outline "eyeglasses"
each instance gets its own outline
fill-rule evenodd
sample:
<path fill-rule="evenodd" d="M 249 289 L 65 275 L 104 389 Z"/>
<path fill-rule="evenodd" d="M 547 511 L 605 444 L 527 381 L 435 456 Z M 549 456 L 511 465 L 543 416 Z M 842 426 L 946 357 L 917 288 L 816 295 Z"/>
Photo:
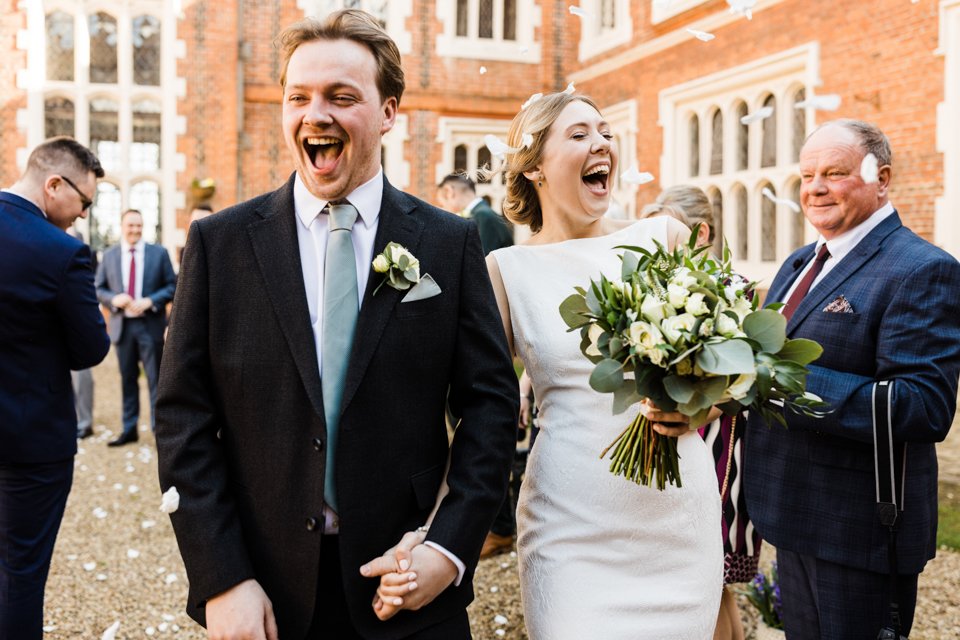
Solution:
<path fill-rule="evenodd" d="M 93 201 L 88 198 L 68 177 L 62 176 L 58 176 L 67 183 L 70 187 L 74 189 L 79 196 L 81 200 L 82 206 L 82 211 L 86 211 L 88 209 L 93 205 Z"/>

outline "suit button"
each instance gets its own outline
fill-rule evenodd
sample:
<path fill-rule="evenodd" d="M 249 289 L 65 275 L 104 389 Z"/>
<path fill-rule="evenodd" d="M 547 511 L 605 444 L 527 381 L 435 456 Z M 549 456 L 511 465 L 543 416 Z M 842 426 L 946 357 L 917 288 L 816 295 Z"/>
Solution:
<path fill-rule="evenodd" d="M 318 524 L 318 520 L 314 517 L 310 517 L 306 519 L 306 527 L 308 531 L 313 531 L 317 529 Z"/>
<path fill-rule="evenodd" d="M 312 442 L 313 446 L 316 451 L 322 451 L 324 445 L 323 441 L 319 438 L 313 438 Z"/>

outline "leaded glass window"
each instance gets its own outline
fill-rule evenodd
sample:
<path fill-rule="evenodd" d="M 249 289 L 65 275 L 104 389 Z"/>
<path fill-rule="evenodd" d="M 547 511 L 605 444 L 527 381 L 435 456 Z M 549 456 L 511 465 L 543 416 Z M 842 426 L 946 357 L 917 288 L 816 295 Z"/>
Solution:
<path fill-rule="evenodd" d="M 118 105 L 114 100 L 107 98 L 95 98 L 90 101 L 89 113 L 90 117 L 89 129 L 90 133 L 90 148 L 97 156 L 106 172 L 121 169 L 121 159 L 119 137 Z"/>
<path fill-rule="evenodd" d="M 75 137 L 75 111 L 74 104 L 70 99 L 54 96 L 44 100 L 44 117 L 45 121 L 44 134 L 45 138 L 64 135 Z"/>
<path fill-rule="evenodd" d="M 142 181 L 131 186 L 129 194 L 129 207 L 139 210 L 143 217 L 143 234 L 145 242 L 155 242 L 160 231 L 160 194 L 158 184 L 152 181 Z"/>
<path fill-rule="evenodd" d="M 96 193 L 91 213 L 91 223 L 90 244 L 93 251 L 98 251 L 115 244 L 119 241 L 119 226 L 122 203 L 121 192 L 117 186 L 109 182 L 100 180 L 97 184 Z"/>
<path fill-rule="evenodd" d="M 749 233 L 748 210 L 748 200 L 746 191 L 743 186 L 738 184 L 734 186 L 733 190 L 734 198 L 736 204 L 737 224 L 736 253 L 736 257 L 741 260 L 747 260 L 749 247 L 748 240 Z"/>
<path fill-rule="evenodd" d="M 479 0 L 479 14 L 478 37 L 483 38 L 493 38 L 493 0 Z"/>
<path fill-rule="evenodd" d="M 723 171 L 723 114 L 720 109 L 716 109 L 713 114 L 712 118 L 711 139 L 711 148 L 710 175 L 720 175 Z"/>
<path fill-rule="evenodd" d="M 456 29 L 456 35 L 462 37 L 468 36 L 469 13 L 468 0 L 457 0 Z"/>
<path fill-rule="evenodd" d="M 761 161 L 761 167 L 772 167 L 777 165 L 777 128 L 776 99 L 773 95 L 769 95 L 763 102 L 763 107 L 770 107 L 774 109 L 774 114 L 762 121 L 762 138 Z"/>
<path fill-rule="evenodd" d="M 133 133 L 130 151 L 130 164 L 133 171 L 142 172 L 157 171 L 160 167 L 161 121 L 161 112 L 159 103 L 147 100 L 143 100 L 133 104 Z"/>
<path fill-rule="evenodd" d="M 806 122 L 807 110 L 793 108 L 793 115 L 792 146 L 792 162 L 799 162 L 799 156 L 806 137 Z M 793 94 L 793 103 L 795 104 L 805 100 L 805 88 L 800 88 Z"/>
<path fill-rule="evenodd" d="M 777 204 L 767 197 L 761 196 L 762 200 L 761 211 L 761 261 L 767 261 L 776 261 L 776 226 Z M 775 187 L 768 183 L 763 183 L 759 189 L 760 193 L 765 188 L 769 189 L 775 197 L 776 195 Z"/>
<path fill-rule="evenodd" d="M 467 173 L 467 146 L 463 144 L 455 146 L 453 164 L 455 173 Z"/>
<path fill-rule="evenodd" d="M 133 75 L 135 84 L 139 85 L 160 86 L 160 63 L 161 33 L 160 20 L 150 15 L 141 15 L 133 19 L 132 39 L 133 49 Z"/>
<path fill-rule="evenodd" d="M 503 40 L 516 40 L 516 31 L 517 11 L 516 0 L 504 0 L 503 5 Z"/>
<path fill-rule="evenodd" d="M 713 226 L 714 238 L 713 247 L 716 254 L 721 255 L 723 245 L 723 196 L 719 190 L 714 189 L 707 193 L 713 209 Z"/>
<path fill-rule="evenodd" d="M 802 212 L 796 213 L 790 208 L 789 215 L 791 216 L 789 228 L 790 228 L 790 237 L 791 241 L 790 246 L 791 251 L 799 248 L 805 244 L 805 219 Z M 790 187 L 790 199 L 799 204 L 800 198 L 800 181 L 794 181 Z"/>
<path fill-rule="evenodd" d="M 48 80 L 61 81 L 74 81 L 74 16 L 61 11 L 56 11 L 46 16 L 46 74 Z"/>
<path fill-rule="evenodd" d="M 98 12 L 90 16 L 89 21 L 90 47 L 90 83 L 117 83 L 117 20 L 105 12 Z"/>
<path fill-rule="evenodd" d="M 749 126 L 740 120 L 748 114 L 747 105 L 742 101 L 737 104 L 735 111 L 736 117 L 736 143 L 736 170 L 746 170 L 748 167 L 749 151 Z"/>
<path fill-rule="evenodd" d="M 477 182 L 481 183 L 488 182 L 479 171 L 481 169 L 487 168 L 488 170 L 492 165 L 492 158 L 490 150 L 485 146 L 478 148 L 477 155 L 477 165 L 478 171 L 477 176 Z"/>
<path fill-rule="evenodd" d="M 689 176 L 694 177 L 698 176 L 700 172 L 700 155 L 699 132 L 699 117 L 694 113 L 690 118 L 688 125 L 689 153 Z"/>

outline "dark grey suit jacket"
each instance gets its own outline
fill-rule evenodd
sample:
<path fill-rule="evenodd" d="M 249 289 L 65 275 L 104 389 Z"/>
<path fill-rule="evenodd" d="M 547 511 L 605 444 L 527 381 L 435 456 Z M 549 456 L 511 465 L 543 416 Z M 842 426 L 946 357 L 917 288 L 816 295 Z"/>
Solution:
<path fill-rule="evenodd" d="M 370 271 L 345 386 L 337 454 L 337 477 L 343 585 L 355 627 L 368 638 L 398 638 L 450 617 L 472 601 L 471 577 L 485 536 L 505 494 L 519 405 L 517 384 L 475 226 L 391 187 L 385 180 L 375 253 L 392 240 L 408 248 L 443 291 L 439 296 L 401 304 L 402 293 L 386 285 L 372 295 L 383 276 Z M 326 433 L 321 386 L 298 249 L 292 178 L 284 187 L 192 224 L 184 253 L 168 339 L 161 367 L 156 429 L 162 489 L 177 486 L 182 501 L 172 520 L 190 581 L 189 614 L 203 623 L 205 601 L 247 578 L 257 578 L 272 601 L 282 638 L 303 638 L 314 613 L 321 539 Z M 463 560 L 469 570 L 462 585 L 445 590 L 433 603 L 415 613 L 403 612 L 387 622 L 377 621 L 370 606 L 378 581 L 360 577 L 359 567 L 397 543 L 403 533 L 423 524 L 432 509 L 450 451 L 449 491 L 427 536 Z M 449 450 L 444 410 L 448 395 L 451 408 L 462 420 Z"/>

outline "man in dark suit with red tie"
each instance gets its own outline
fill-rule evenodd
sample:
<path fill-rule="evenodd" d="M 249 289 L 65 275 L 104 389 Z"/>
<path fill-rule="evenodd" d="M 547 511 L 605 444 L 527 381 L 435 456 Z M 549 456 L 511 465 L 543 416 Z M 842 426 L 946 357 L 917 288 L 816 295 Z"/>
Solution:
<path fill-rule="evenodd" d="M 875 125 L 853 120 L 827 122 L 811 134 L 800 152 L 801 202 L 805 217 L 821 235 L 817 242 L 799 249 L 787 259 L 771 285 L 768 301 L 784 301 L 788 337 L 813 339 L 823 345 L 823 356 L 809 367 L 808 390 L 824 399 L 833 411 L 821 419 L 787 413 L 787 430 L 751 415 L 746 440 L 744 490 L 751 517 L 758 531 L 777 548 L 786 634 L 792 640 L 877 638 L 881 628 L 891 626 L 890 603 L 894 595 L 889 575 L 888 530 L 878 519 L 873 447 L 872 392 L 877 381 L 894 381 L 891 402 L 894 445 L 905 447 L 903 514 L 898 518 L 896 588 L 903 635 L 909 635 L 915 609 L 918 574 L 935 554 L 938 500 L 936 444 L 945 438 L 954 418 L 960 362 L 960 265 L 955 258 L 909 231 L 887 198 L 892 176 L 890 142 Z M 866 155 L 872 154 L 878 170 L 862 169 Z"/>
<path fill-rule="evenodd" d="M 137 424 L 140 412 L 139 393 L 139 376 L 142 363 L 149 390 L 151 425 L 155 423 L 154 415 L 160 362 L 166 325 L 166 305 L 173 300 L 176 284 L 176 278 L 168 252 L 163 246 L 143 242 L 143 216 L 137 209 L 129 209 L 121 215 L 121 243 L 106 251 L 96 276 L 97 297 L 110 312 L 109 332 L 118 357 L 121 377 L 123 403 L 122 416 L 122 430 L 117 438 L 107 444 L 111 447 L 138 441 Z"/>
<path fill-rule="evenodd" d="M 0 639 L 39 640 L 42 636 L 44 590 L 55 542 L 71 486 L 77 431 L 70 372 L 98 365 L 108 351 L 109 342 L 95 296 L 88 246 L 64 232 L 76 218 L 84 216 L 92 203 L 98 177 L 105 175 L 97 159 L 89 150 L 71 138 L 61 137 L 42 142 L 30 155 L 25 173 L 16 184 L 0 193 Z"/>

